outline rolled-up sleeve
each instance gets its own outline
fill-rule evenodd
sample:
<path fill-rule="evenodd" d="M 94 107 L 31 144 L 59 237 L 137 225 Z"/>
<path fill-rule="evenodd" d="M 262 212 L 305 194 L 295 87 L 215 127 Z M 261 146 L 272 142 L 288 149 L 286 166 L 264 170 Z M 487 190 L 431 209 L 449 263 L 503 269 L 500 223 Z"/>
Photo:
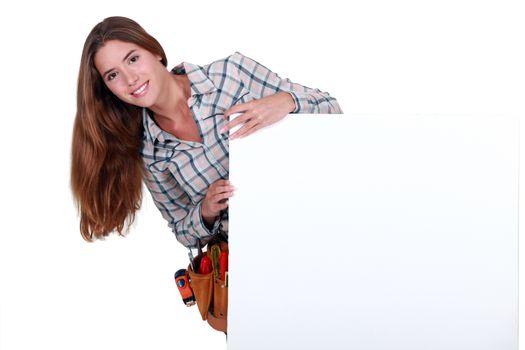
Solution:
<path fill-rule="evenodd" d="M 336 114 L 343 113 L 336 99 L 327 93 L 317 89 L 307 87 L 293 82 L 289 78 L 284 79 L 261 64 L 250 58 L 245 56 L 238 52 L 236 52 L 227 59 L 237 66 L 239 78 L 243 85 L 247 89 L 257 98 L 261 98 L 281 91 L 290 93 L 295 103 L 295 110 L 291 113 L 305 113 Z"/>
<path fill-rule="evenodd" d="M 186 247 L 196 247 L 198 239 L 203 246 L 217 231 L 219 226 L 219 219 L 215 220 L 213 227 L 211 231 L 207 228 L 203 221 L 201 213 L 201 207 L 202 201 L 196 204 L 192 204 L 188 196 L 181 188 L 176 181 L 173 175 L 168 168 L 162 171 L 156 170 L 154 166 L 150 166 L 145 169 L 144 181 L 146 186 L 151 194 L 154 202 L 164 218 L 168 221 L 168 225 L 174 233 L 177 240 Z"/>

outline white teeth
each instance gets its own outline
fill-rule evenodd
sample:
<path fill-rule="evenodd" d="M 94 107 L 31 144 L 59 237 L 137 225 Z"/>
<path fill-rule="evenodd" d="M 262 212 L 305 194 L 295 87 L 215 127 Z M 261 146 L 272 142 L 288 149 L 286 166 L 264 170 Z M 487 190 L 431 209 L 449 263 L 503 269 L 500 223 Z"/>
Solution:
<path fill-rule="evenodd" d="M 147 85 L 147 83 L 144 83 L 140 88 L 136 90 L 131 94 L 136 95 L 137 95 L 143 92 L 145 89 Z"/>

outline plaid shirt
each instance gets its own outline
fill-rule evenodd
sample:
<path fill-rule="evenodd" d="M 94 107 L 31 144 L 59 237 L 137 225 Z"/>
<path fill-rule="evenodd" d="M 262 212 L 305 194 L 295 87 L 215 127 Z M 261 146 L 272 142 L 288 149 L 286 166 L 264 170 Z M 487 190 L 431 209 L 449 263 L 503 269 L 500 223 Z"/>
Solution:
<path fill-rule="evenodd" d="M 222 134 L 218 131 L 228 122 L 222 114 L 234 104 L 243 103 L 282 91 L 289 92 L 294 99 L 296 107 L 293 113 L 342 113 L 337 101 L 327 93 L 297 84 L 282 78 L 257 62 L 237 52 L 235 54 L 202 67 L 184 62 L 173 68 L 172 74 L 186 74 L 191 84 L 191 96 L 187 102 L 198 127 L 203 144 L 182 140 L 159 128 L 147 110 L 143 110 L 143 128 L 142 155 L 146 169 L 144 181 L 151 194 L 155 203 L 180 243 L 188 247 L 195 247 L 198 239 L 204 245 L 219 229 L 219 225 L 227 234 L 228 228 L 227 208 L 218 216 L 211 231 L 205 226 L 201 213 L 201 204 L 210 185 L 220 179 L 228 179 L 229 171 L 229 152 L 228 133 Z"/>

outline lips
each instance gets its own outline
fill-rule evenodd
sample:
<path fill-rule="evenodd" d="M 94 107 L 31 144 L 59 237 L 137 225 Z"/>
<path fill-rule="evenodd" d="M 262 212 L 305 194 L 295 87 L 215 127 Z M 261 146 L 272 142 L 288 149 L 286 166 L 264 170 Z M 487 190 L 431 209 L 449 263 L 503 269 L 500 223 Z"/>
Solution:
<path fill-rule="evenodd" d="M 144 96 L 147 92 L 149 87 L 149 81 L 147 81 L 144 83 L 131 93 L 132 96 L 136 97 L 140 97 Z"/>

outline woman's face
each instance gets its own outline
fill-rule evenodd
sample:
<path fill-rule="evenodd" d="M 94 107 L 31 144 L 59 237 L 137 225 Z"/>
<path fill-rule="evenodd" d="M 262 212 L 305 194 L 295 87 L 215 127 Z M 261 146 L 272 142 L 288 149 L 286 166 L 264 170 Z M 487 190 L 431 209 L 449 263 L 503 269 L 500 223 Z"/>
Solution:
<path fill-rule="evenodd" d="M 161 62 L 161 57 L 155 55 L 135 44 L 116 40 L 112 40 L 105 43 L 95 54 L 94 61 L 96 67 L 106 85 L 114 95 L 115 95 L 121 100 L 130 104 L 142 107 L 150 107 L 155 104 L 163 85 L 167 70 Z"/>

